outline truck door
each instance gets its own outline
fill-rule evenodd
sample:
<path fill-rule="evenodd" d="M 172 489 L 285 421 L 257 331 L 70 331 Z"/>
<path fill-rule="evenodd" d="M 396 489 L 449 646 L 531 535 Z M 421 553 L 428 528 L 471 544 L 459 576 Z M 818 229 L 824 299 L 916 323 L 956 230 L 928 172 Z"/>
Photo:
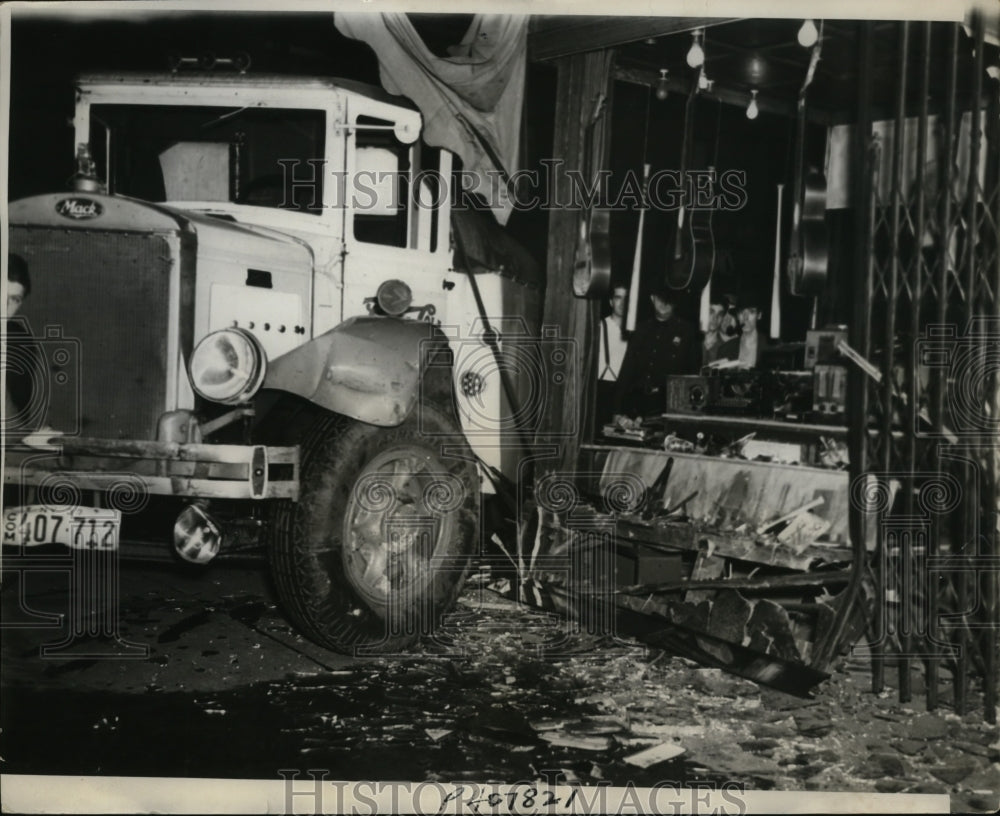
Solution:
<path fill-rule="evenodd" d="M 434 305 L 436 312 L 432 319 L 446 322 L 446 281 L 451 260 L 448 241 L 450 154 L 408 138 L 415 119 L 419 124 L 419 114 L 398 108 L 405 117 L 393 118 L 391 106 L 375 102 L 351 105 L 348 112 L 344 237 L 345 255 L 342 319 L 366 313 L 365 299 L 373 296 L 382 281 L 395 278 L 406 282 L 412 288 L 415 306 Z"/>

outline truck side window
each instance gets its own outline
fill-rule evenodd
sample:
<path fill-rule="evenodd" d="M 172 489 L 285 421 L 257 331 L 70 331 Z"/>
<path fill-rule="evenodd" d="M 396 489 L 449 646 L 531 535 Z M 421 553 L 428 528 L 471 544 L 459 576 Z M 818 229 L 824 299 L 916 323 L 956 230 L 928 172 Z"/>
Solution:
<path fill-rule="evenodd" d="M 403 248 L 409 246 L 409 228 L 411 204 L 410 173 L 412 164 L 411 147 L 398 141 L 393 132 L 393 122 L 366 116 L 358 116 L 355 142 L 355 173 L 349 187 L 352 204 L 354 237 L 359 241 Z"/>
<path fill-rule="evenodd" d="M 437 250 L 438 225 L 441 212 L 447 205 L 450 192 L 448 184 L 441 174 L 441 149 L 428 147 L 423 144 L 421 154 L 421 167 L 416 175 L 419 185 L 416 199 L 419 203 L 417 216 L 419 227 L 418 246 L 432 252 Z"/>

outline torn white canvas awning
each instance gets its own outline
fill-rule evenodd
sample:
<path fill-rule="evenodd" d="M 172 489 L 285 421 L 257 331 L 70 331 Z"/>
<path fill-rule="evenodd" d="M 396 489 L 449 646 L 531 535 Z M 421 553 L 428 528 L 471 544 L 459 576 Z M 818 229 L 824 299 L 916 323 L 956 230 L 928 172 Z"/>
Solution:
<path fill-rule="evenodd" d="M 483 194 L 500 222 L 505 224 L 511 210 L 506 181 L 518 168 L 519 136 L 525 73 L 527 17 L 510 15 L 476 15 L 461 44 L 450 49 L 452 56 L 445 58 L 434 56 L 404 13 L 339 13 L 334 16 L 337 29 L 346 36 L 363 41 L 373 48 L 379 61 L 381 85 L 390 93 L 404 95 L 415 103 L 424 117 L 424 139 L 428 144 L 449 149 L 461 158 L 464 169 L 482 176 L 478 191 Z"/>

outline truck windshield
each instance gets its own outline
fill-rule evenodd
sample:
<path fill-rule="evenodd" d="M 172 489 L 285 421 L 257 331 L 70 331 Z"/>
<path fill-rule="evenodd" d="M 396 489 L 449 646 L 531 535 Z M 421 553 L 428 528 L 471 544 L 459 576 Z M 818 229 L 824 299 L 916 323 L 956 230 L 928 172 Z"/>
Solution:
<path fill-rule="evenodd" d="M 286 209 L 317 214 L 322 211 L 322 193 L 325 117 L 323 110 L 149 105 L 95 105 L 91 107 L 91 151 L 109 191 L 155 202 L 180 201 L 220 201 Z"/>

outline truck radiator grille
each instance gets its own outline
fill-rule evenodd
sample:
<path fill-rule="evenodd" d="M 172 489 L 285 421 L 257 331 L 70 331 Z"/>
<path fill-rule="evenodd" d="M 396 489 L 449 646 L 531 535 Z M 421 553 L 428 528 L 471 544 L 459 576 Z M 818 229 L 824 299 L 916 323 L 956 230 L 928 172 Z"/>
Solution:
<path fill-rule="evenodd" d="M 13 226 L 9 250 L 22 256 L 28 264 L 32 289 L 23 309 L 39 347 L 43 371 L 37 384 L 47 405 L 46 420 L 51 427 L 71 433 L 104 438 L 154 439 L 158 417 L 165 409 L 171 244 L 163 234 L 46 229 Z"/>

